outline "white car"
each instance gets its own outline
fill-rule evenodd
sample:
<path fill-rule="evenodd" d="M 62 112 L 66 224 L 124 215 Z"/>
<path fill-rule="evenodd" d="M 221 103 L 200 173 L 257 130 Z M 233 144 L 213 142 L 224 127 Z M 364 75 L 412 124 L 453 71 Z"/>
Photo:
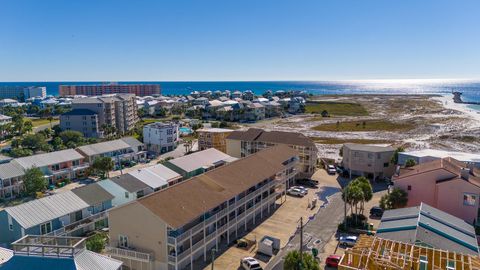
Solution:
<path fill-rule="evenodd" d="M 353 247 L 357 241 L 358 237 L 356 236 L 341 236 L 339 240 L 339 244 L 343 246 L 346 246 Z"/>
<path fill-rule="evenodd" d="M 303 191 L 301 189 L 297 188 L 291 188 L 286 192 L 290 195 L 294 196 L 303 197 L 305 195 Z"/>
<path fill-rule="evenodd" d="M 303 186 L 294 186 L 294 188 L 299 189 L 304 193 L 304 195 L 308 194 L 308 188 L 307 188 Z"/>
<path fill-rule="evenodd" d="M 328 174 L 336 174 L 336 169 L 334 165 L 327 165 L 327 170 Z"/>
<path fill-rule="evenodd" d="M 241 259 L 240 263 L 241 267 L 245 270 L 262 270 L 262 268 L 257 260 L 251 257 L 246 257 L 242 259 Z"/>

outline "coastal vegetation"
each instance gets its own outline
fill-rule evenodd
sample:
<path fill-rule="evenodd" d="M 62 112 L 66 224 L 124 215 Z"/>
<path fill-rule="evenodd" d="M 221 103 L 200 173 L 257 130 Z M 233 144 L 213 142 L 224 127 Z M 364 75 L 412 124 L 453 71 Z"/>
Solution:
<path fill-rule="evenodd" d="M 382 196 L 380 200 L 380 207 L 385 210 L 393 209 L 402 208 L 406 206 L 408 201 L 408 193 L 405 191 L 399 188 L 394 188 L 391 192 Z"/>
<path fill-rule="evenodd" d="M 305 106 L 305 112 L 312 114 L 321 114 L 326 111 L 329 116 L 368 116 L 368 111 L 360 104 L 356 103 L 344 102 L 322 101 L 308 101 Z"/>
<path fill-rule="evenodd" d="M 315 143 L 324 144 L 342 144 L 346 143 L 367 144 L 393 144 L 394 142 L 395 141 L 380 139 L 357 139 L 343 138 L 331 137 L 333 138 L 325 137 L 310 137 Z"/>
<path fill-rule="evenodd" d="M 373 131 L 388 131 L 393 132 L 414 130 L 415 126 L 413 123 L 401 122 L 394 122 L 384 119 L 379 120 L 375 120 L 343 121 L 345 122 L 338 121 L 335 123 L 322 124 L 312 128 L 312 130 L 333 132 L 337 131 L 342 132 L 350 132 Z"/>
<path fill-rule="evenodd" d="M 28 195 L 33 195 L 38 192 L 44 192 L 47 188 L 48 183 L 47 182 L 42 171 L 38 168 L 34 167 L 27 170 L 26 169 L 25 175 L 23 179 L 23 181 L 25 189 L 25 193 Z"/>
<path fill-rule="evenodd" d="M 310 253 L 306 253 L 304 252 L 300 257 L 300 252 L 297 250 L 291 250 L 285 257 L 284 270 L 295 270 L 299 269 L 306 270 L 318 270 L 320 269 L 319 264 L 315 259 Z"/>

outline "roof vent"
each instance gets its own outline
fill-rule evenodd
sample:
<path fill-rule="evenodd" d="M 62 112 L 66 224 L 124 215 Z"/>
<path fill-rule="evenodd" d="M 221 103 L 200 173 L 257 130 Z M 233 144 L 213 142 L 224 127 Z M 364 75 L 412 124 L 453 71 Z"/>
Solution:
<path fill-rule="evenodd" d="M 469 180 L 470 170 L 469 168 L 461 168 L 460 174 L 461 178 L 465 180 Z"/>

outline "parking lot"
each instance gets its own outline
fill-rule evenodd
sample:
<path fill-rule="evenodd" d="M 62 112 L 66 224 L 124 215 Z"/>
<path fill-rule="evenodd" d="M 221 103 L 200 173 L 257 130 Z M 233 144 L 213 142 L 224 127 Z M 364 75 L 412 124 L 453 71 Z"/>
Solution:
<path fill-rule="evenodd" d="M 287 195 L 287 200 L 268 218 L 247 234 L 244 238 L 251 241 L 258 241 L 267 235 L 280 239 L 282 248 L 288 243 L 290 237 L 295 233 L 301 216 L 305 222 L 318 211 L 328 195 L 338 191 L 338 185 L 335 176 L 330 176 L 326 174 L 324 170 L 319 170 L 319 176 L 314 179 L 319 180 L 319 186 L 315 189 L 309 189 L 308 194 L 302 198 Z M 258 247 L 254 245 L 247 250 L 233 246 L 229 248 L 215 259 L 215 269 L 240 269 L 240 260 L 245 257 L 255 257 L 263 267 L 273 258 L 262 255 L 256 253 Z M 317 205 L 313 209 L 308 207 L 314 199 L 317 199 Z M 211 269 L 211 265 L 206 265 L 204 269 Z"/>

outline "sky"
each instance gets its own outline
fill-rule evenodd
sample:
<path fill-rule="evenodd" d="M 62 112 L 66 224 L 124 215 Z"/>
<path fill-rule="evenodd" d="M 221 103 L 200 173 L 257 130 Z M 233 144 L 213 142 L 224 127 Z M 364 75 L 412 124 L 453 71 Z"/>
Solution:
<path fill-rule="evenodd" d="M 219 0 L 67 0 L 0 0 L 0 81 L 138 81 L 142 80 L 161 81 L 327 80 L 454 78 L 480 79 L 480 1 L 476 0 Z"/>

